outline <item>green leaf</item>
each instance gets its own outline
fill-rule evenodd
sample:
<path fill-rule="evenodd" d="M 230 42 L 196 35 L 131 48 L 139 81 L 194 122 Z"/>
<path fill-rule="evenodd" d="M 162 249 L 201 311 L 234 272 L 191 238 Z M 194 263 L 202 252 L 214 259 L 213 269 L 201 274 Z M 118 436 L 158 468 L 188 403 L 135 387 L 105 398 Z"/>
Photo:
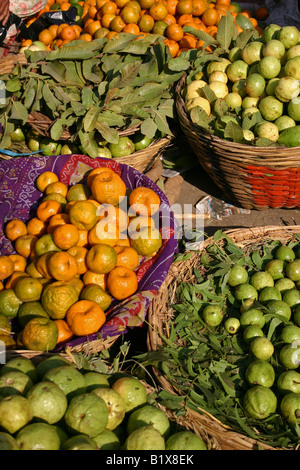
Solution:
<path fill-rule="evenodd" d="M 59 105 L 63 103 L 62 102 L 58 100 L 52 92 L 49 86 L 48 81 L 46 81 L 43 86 L 42 90 L 43 98 L 45 103 L 52 111 L 56 111 Z"/>
<path fill-rule="evenodd" d="M 65 67 L 61 62 L 55 61 L 53 63 L 45 62 L 41 64 L 41 69 L 42 73 L 46 75 L 50 75 L 53 78 L 58 82 L 61 82 L 65 80 Z"/>
<path fill-rule="evenodd" d="M 149 117 L 142 122 L 141 127 L 141 133 L 147 137 L 151 139 L 154 137 L 157 131 L 157 126 L 155 122 L 152 118 Z"/>
<path fill-rule="evenodd" d="M 119 139 L 119 136 L 117 130 L 110 127 L 109 126 L 106 122 L 99 122 L 99 120 L 98 120 L 95 127 L 96 127 L 97 131 L 102 135 L 103 139 L 110 143 L 118 143 Z"/>
<path fill-rule="evenodd" d="M 224 138 L 231 141 L 236 142 L 240 142 L 242 141 L 244 137 L 242 128 L 237 124 L 236 123 L 231 121 L 232 122 L 228 122 L 225 128 L 224 133 Z"/>
<path fill-rule="evenodd" d="M 234 32 L 235 25 L 234 24 L 234 19 L 232 15 L 231 14 L 227 14 L 222 16 L 220 21 L 218 25 L 217 35 L 216 38 L 219 43 L 224 50 L 228 51 L 230 47 L 232 40 Z"/>
<path fill-rule="evenodd" d="M 20 90 L 21 88 L 21 83 L 18 76 L 15 77 L 7 81 L 5 86 L 7 91 L 13 93 Z"/>
<path fill-rule="evenodd" d="M 97 122 L 100 111 L 99 107 L 97 106 L 92 106 L 87 112 L 83 120 L 83 127 L 85 131 L 86 132 L 90 132 L 94 130 Z"/>
<path fill-rule="evenodd" d="M 114 112 L 109 109 L 107 110 L 102 110 L 98 117 L 98 123 L 105 123 L 110 127 L 121 128 L 125 126 L 126 122 L 126 121 L 123 115 Z"/>
<path fill-rule="evenodd" d="M 94 138 L 94 132 L 86 133 L 81 130 L 78 133 L 79 139 L 84 151 L 85 152 L 92 158 L 97 158 L 98 152 L 98 145 Z"/>
<path fill-rule="evenodd" d="M 190 62 L 187 59 L 179 57 L 177 57 L 171 59 L 168 64 L 169 69 L 173 71 L 181 71 L 188 70 L 190 66 Z"/>
<path fill-rule="evenodd" d="M 104 75 L 100 67 L 99 66 L 99 60 L 95 58 L 91 59 L 85 60 L 82 63 L 82 72 L 85 79 L 94 83 L 100 83 L 103 79 Z"/>
<path fill-rule="evenodd" d="M 62 134 L 64 130 L 63 120 L 61 119 L 59 119 L 55 121 L 55 123 L 51 126 L 50 133 L 51 137 L 54 141 L 58 141 L 61 137 Z"/>
<path fill-rule="evenodd" d="M 20 120 L 24 125 L 27 121 L 28 117 L 28 111 L 24 105 L 21 102 L 17 101 L 12 101 L 10 116 L 11 119 Z"/>
<path fill-rule="evenodd" d="M 94 94 L 92 89 L 88 87 L 86 87 L 82 89 L 82 90 L 81 98 L 82 104 L 85 110 L 89 110 L 95 103 L 94 102 Z"/>
<path fill-rule="evenodd" d="M 235 19 L 237 25 L 241 27 L 244 30 L 253 29 L 253 25 L 251 21 L 246 17 L 244 15 L 238 14 Z"/>

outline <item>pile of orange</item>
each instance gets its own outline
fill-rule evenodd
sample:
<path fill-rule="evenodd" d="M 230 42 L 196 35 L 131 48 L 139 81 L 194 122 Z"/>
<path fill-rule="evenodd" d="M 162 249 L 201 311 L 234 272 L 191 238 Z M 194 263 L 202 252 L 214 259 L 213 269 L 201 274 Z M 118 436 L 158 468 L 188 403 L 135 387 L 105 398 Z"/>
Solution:
<path fill-rule="evenodd" d="M 54 172 L 46 171 L 37 178 L 36 187 L 43 195 L 34 216 L 26 222 L 16 219 L 10 220 L 5 227 L 5 235 L 12 243 L 16 253 L 0 256 L 0 329 L 2 320 L 17 318 L 22 329 L 14 344 L 29 349 L 48 351 L 76 336 L 87 336 L 97 332 L 106 321 L 106 313 L 113 299 L 122 301 L 135 293 L 138 288 L 137 270 L 143 258 L 155 256 L 162 244 L 161 235 L 154 217 L 160 207 L 160 198 L 152 189 L 142 186 L 129 192 L 120 176 L 109 167 L 98 167 L 90 171 L 85 183 L 77 183 L 69 186 L 62 182 Z M 8 330 L 7 341 L 12 341 Z"/>
<path fill-rule="evenodd" d="M 258 19 L 264 18 L 267 13 L 265 8 L 259 8 L 255 14 L 246 9 L 242 10 L 239 5 L 229 0 L 84 0 L 48 0 L 47 4 L 43 11 L 49 11 L 57 7 L 61 10 L 67 10 L 77 3 L 82 9 L 80 24 L 70 26 L 66 24 L 58 26 L 51 26 L 40 33 L 39 40 L 45 44 L 50 50 L 56 47 L 61 47 L 65 44 L 75 39 L 81 39 L 87 41 L 91 41 L 96 38 L 105 37 L 110 39 L 122 32 L 130 33 L 140 36 L 150 34 L 160 34 L 166 37 L 165 42 L 169 47 L 172 57 L 178 56 L 182 51 L 194 48 L 202 48 L 204 42 L 198 39 L 192 34 L 188 34 L 182 30 L 184 26 L 190 26 L 197 30 L 201 30 L 215 37 L 218 29 L 218 25 L 223 15 L 230 14 L 235 17 L 239 13 L 249 18 L 255 28 L 262 31 L 258 24 Z M 239 33 L 241 28 L 236 24 Z M 31 19 L 29 25 L 35 20 Z"/>

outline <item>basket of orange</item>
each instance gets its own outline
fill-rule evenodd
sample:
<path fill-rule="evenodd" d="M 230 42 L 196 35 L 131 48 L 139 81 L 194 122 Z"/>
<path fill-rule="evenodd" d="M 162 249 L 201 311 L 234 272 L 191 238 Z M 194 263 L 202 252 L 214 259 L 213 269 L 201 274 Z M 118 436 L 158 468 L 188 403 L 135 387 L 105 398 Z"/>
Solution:
<path fill-rule="evenodd" d="M 31 351 L 61 351 L 67 346 L 73 351 L 95 352 L 110 347 L 120 335 L 143 324 L 149 306 L 166 275 L 177 247 L 173 215 L 164 193 L 148 178 L 136 170 L 111 160 L 95 159 L 82 155 L 65 155 L 52 157 L 19 158 L 2 162 L 1 192 L 6 201 L 1 207 L 1 270 L 0 313 L 1 339 L 8 348 Z"/>

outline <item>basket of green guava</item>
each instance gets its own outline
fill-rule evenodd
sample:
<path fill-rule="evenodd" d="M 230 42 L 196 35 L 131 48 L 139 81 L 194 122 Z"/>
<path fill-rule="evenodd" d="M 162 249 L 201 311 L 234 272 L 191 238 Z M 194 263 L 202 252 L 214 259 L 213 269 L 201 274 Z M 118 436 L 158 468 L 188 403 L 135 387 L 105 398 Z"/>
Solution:
<path fill-rule="evenodd" d="M 176 88 L 176 104 L 178 117 L 181 127 L 198 159 L 200 164 L 222 191 L 227 199 L 236 205 L 248 209 L 291 208 L 300 206 L 299 193 L 300 123 L 299 72 L 300 59 L 299 30 L 294 26 L 268 25 L 261 35 L 249 24 L 247 17 L 235 19 L 243 30 L 239 35 L 229 14 L 220 21 L 216 39 L 212 39 L 201 31 L 197 34 L 210 46 L 210 51 L 204 50 L 202 58 L 195 62 L 190 71 L 178 81 Z"/>
<path fill-rule="evenodd" d="M 192 415 L 196 430 L 200 433 L 204 426 L 209 437 L 214 437 L 221 449 L 237 450 L 278 449 L 297 449 L 299 444 L 298 434 L 300 397 L 299 381 L 300 297 L 299 287 L 300 279 L 300 227 L 271 226 L 248 229 L 237 229 L 226 232 L 218 231 L 210 238 L 205 239 L 198 250 L 178 254 L 148 313 L 148 355 L 145 360 L 150 364 L 159 383 L 170 396 L 176 396 Z"/>

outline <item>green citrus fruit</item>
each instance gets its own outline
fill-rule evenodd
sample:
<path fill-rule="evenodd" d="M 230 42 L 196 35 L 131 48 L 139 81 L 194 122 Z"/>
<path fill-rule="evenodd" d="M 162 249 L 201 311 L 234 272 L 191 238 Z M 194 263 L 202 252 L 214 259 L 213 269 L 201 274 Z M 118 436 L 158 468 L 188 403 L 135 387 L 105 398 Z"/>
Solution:
<path fill-rule="evenodd" d="M 13 289 L 5 289 L 0 292 L 0 308 L 1 314 L 9 318 L 13 318 L 17 316 L 18 310 L 21 304 L 22 304 L 22 300 L 16 295 Z"/>
<path fill-rule="evenodd" d="M 49 317 L 47 313 L 44 309 L 40 302 L 41 301 L 32 301 L 28 302 L 24 302 L 19 308 L 18 313 L 18 321 L 23 328 L 29 320 L 35 317 L 42 317 L 49 318 Z"/>

